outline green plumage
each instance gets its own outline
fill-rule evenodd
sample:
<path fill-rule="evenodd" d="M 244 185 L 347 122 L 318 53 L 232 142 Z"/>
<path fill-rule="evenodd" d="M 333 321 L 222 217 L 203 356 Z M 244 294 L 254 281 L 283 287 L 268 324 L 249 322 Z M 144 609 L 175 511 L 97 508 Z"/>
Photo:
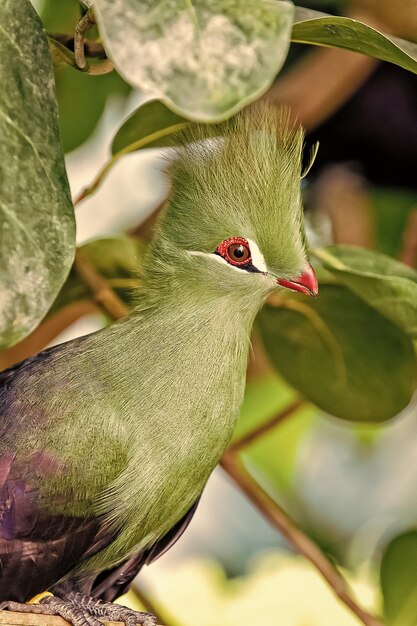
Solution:
<path fill-rule="evenodd" d="M 20 428 L 1 439 L 2 452 L 13 450 L 23 461 L 37 450 L 48 451 L 55 469 L 31 478 L 42 493 L 42 503 L 46 511 L 78 516 L 103 515 L 121 532 L 111 545 L 80 565 L 80 571 L 99 571 L 152 544 L 173 526 L 194 503 L 231 438 L 243 396 L 252 322 L 269 293 L 277 287 L 276 277 L 295 278 L 304 271 L 307 261 L 302 222 L 300 190 L 302 132 L 288 130 L 285 113 L 263 106 L 239 115 L 215 129 L 219 136 L 204 142 L 206 128 L 194 125 L 168 165 L 173 187 L 144 262 L 135 310 L 129 317 L 100 332 L 67 344 L 23 378 L 12 409 L 19 412 Z M 257 244 L 270 273 L 252 273 L 229 265 L 213 253 L 223 240 L 238 235 Z"/>

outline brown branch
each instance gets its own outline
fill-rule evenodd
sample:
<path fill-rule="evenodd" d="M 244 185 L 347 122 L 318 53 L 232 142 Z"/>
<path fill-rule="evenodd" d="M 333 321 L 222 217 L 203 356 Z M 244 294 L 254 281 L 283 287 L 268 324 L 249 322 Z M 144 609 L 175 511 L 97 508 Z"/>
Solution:
<path fill-rule="evenodd" d="M 370 57 L 345 50 L 324 48 L 310 51 L 292 68 L 275 82 L 264 97 L 278 104 L 286 104 L 291 110 L 291 116 L 293 123 L 301 124 L 309 131 L 313 130 L 342 106 L 366 81 L 378 65 L 378 61 Z"/>
<path fill-rule="evenodd" d="M 134 237 L 138 237 L 146 241 L 150 241 L 153 234 L 156 222 L 161 211 L 167 201 L 168 197 L 168 192 L 161 201 L 157 204 L 155 206 L 147 217 L 130 231 L 129 234 Z"/>
<path fill-rule="evenodd" d="M 96 21 L 92 7 L 81 17 L 76 26 L 74 36 L 74 55 L 77 66 L 82 70 L 86 68 L 86 61 L 84 47 L 85 32 L 91 29 L 95 25 Z"/>
<path fill-rule="evenodd" d="M 5 610 L 0 612 L 0 626 L 73 626 L 60 616 L 54 616 L 38 614 L 22 613 L 14 612 Z M 110 622 L 98 619 L 107 626 L 125 626 L 124 622 Z"/>
<path fill-rule="evenodd" d="M 67 305 L 49 317 L 43 322 L 29 335 L 17 344 L 0 353 L 0 371 L 1 371 L 35 354 L 41 350 L 67 328 L 83 316 L 98 312 L 98 308 L 93 302 L 86 300 L 82 300 Z"/>
<path fill-rule="evenodd" d="M 116 320 L 124 317 L 129 314 L 129 309 L 110 287 L 107 282 L 94 267 L 82 252 L 78 249 L 75 256 L 74 266 L 81 279 L 88 287 L 91 291 L 97 304 L 111 317 Z"/>
<path fill-rule="evenodd" d="M 403 244 L 400 256 L 400 260 L 411 267 L 417 267 L 417 209 L 413 209 L 409 214 L 403 237 Z"/>
<path fill-rule="evenodd" d="M 319 572 L 342 602 L 367 626 L 382 626 L 382 622 L 359 606 L 352 596 L 346 581 L 328 558 L 324 555 L 316 544 L 294 524 L 279 506 L 260 486 L 247 472 L 240 461 L 237 454 L 229 450 L 223 456 L 220 463 L 222 467 L 254 505 L 271 524 L 284 536 L 297 552 L 306 557 Z"/>
<path fill-rule="evenodd" d="M 66 35 L 49 35 L 48 39 L 51 56 L 53 64 L 56 65 L 63 63 L 67 64 L 79 71 L 81 71 L 89 75 L 99 76 L 113 71 L 114 67 L 112 61 L 98 51 L 86 56 L 93 57 L 101 57 L 102 60 L 93 64 L 87 63 L 81 68 L 77 65 L 74 52 L 70 49 L 74 47 L 74 38 L 70 38 Z M 90 42 L 90 47 L 94 48 L 93 42 Z M 65 43 L 60 42 L 61 38 Z"/>
<path fill-rule="evenodd" d="M 272 418 L 233 442 L 228 448 L 228 452 L 237 452 L 250 445 L 273 429 L 301 408 L 305 403 L 304 399 L 300 398 L 294 402 Z"/>
<path fill-rule="evenodd" d="M 312 49 L 306 54 L 286 73 L 279 77 L 263 97 L 279 104 L 286 104 L 291 110 L 291 117 L 294 124 L 302 124 L 309 132 L 317 127 L 338 110 L 368 79 L 380 64 L 378 60 L 369 56 L 346 50 L 333 48 Z M 370 14 L 359 13 L 355 6 L 355 11 L 351 10 L 348 16 L 354 19 L 363 19 L 367 24 L 376 29 L 380 28 L 380 22 Z"/>
<path fill-rule="evenodd" d="M 84 48 L 85 56 L 88 57 L 102 59 L 106 59 L 107 57 L 105 50 L 102 44 L 98 41 L 88 39 L 84 39 Z M 48 33 L 48 36 L 61 44 L 65 47 L 72 52 L 74 52 L 74 35 L 63 33 Z"/>

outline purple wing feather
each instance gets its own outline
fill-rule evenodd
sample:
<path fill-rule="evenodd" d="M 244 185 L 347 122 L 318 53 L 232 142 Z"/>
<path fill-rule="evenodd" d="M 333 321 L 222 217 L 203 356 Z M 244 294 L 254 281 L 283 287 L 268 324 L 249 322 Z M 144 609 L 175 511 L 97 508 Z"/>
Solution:
<path fill-rule="evenodd" d="M 4 455 L 0 460 L 1 485 L 0 490 L 0 601 L 5 600 L 25 601 L 54 585 L 81 561 L 93 555 L 108 545 L 116 537 L 96 518 L 85 518 L 48 514 L 41 509 L 38 491 L 29 488 L 24 480 L 13 478 L 13 455 Z"/>
<path fill-rule="evenodd" d="M 56 585 L 53 589 L 57 594 L 75 590 L 102 600 L 111 602 L 128 591 L 132 582 L 143 566 L 152 563 L 169 550 L 181 537 L 190 523 L 197 508 L 200 499 L 199 497 L 186 514 L 166 534 L 147 549 L 140 552 L 116 567 L 102 572 L 98 575 L 82 579 L 69 579 L 60 584 Z"/>
<path fill-rule="evenodd" d="M 34 451 L 33 456 L 22 465 L 8 449 L 7 442 L 13 442 L 15 437 L 21 435 L 22 427 L 20 419 L 24 416 L 8 410 L 20 389 L 24 388 L 25 377 L 32 374 L 35 368 L 44 366 L 65 346 L 61 344 L 46 350 L 0 373 L 0 443 L 4 452 L 0 457 L 0 601 L 7 600 L 26 601 L 38 593 L 50 589 L 57 593 L 75 590 L 104 600 L 111 601 L 126 592 L 132 581 L 143 566 L 152 562 L 171 548 L 184 532 L 193 517 L 198 504 L 198 500 L 178 523 L 153 545 L 114 568 L 86 578 L 71 577 L 70 571 L 82 561 L 92 556 L 106 547 L 115 539 L 115 535 L 100 519 L 54 515 L 44 510 L 38 489 L 32 487 L 24 476 L 35 469 L 43 473 L 55 472 L 54 462 L 45 451 Z M 20 385 L 14 386 L 20 377 Z"/>

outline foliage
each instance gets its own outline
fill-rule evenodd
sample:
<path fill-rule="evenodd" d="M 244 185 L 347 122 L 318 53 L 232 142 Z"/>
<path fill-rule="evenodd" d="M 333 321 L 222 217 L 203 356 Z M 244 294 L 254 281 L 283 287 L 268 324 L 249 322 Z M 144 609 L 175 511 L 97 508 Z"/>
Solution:
<path fill-rule="evenodd" d="M 417 594 L 416 590 L 417 578 L 417 532 L 414 530 L 400 535 L 393 539 L 384 552 L 381 567 L 381 586 L 384 598 L 385 614 L 390 626 L 414 626 L 416 622 L 417 606 Z"/>
<path fill-rule="evenodd" d="M 151 1 L 140 3 L 135 0 L 96 0 L 97 19 L 105 40 L 107 53 L 129 83 L 165 100 L 178 112 L 194 119 L 209 120 L 225 118 L 266 89 L 284 62 L 288 50 L 293 14 L 293 4 L 283 1 L 250 0 L 244 4 L 234 1 L 215 0 L 208 4 L 202 0 L 193 0 L 188 7 L 179 1 L 158 5 Z"/>
<path fill-rule="evenodd" d="M 77 0 L 44 0 L 40 21 L 28 0 L 5 0 L 0 7 L 0 52 L 2 79 L 7 88 L 0 93 L 0 170 L 2 179 L 0 269 L 0 348 L 10 348 L 26 337 L 43 321 L 47 324 L 69 305 L 92 299 L 91 285 L 87 285 L 75 263 L 71 266 L 75 250 L 75 222 L 59 133 L 66 151 L 76 148 L 90 136 L 111 97 L 125 97 L 131 88 L 140 88 L 149 100 L 135 109 L 109 139 L 112 154 L 82 198 L 94 192 L 117 161 L 126 154 L 149 148 L 163 148 L 175 145 L 175 132 L 197 119 L 207 122 L 207 137 L 213 133 L 211 123 L 226 118 L 264 94 L 282 68 L 291 42 L 343 48 L 387 60 L 417 74 L 417 45 L 378 31 L 354 19 L 324 14 L 283 1 L 255 0 L 243 3 L 236 0 L 154 2 L 134 0 L 96 0 L 94 9 L 99 28 L 86 34 L 94 46 L 86 47 L 87 63 L 83 71 L 77 66 L 71 37 L 82 11 Z M 356 435 L 354 422 L 377 424 L 395 416 L 410 403 L 416 385 L 417 271 L 377 251 L 334 245 L 312 250 L 312 259 L 320 278 L 320 297 L 316 302 L 302 295 L 282 295 L 269 302 L 258 317 L 259 353 L 269 355 L 267 374 L 249 381 L 234 444 L 287 409 L 300 393 L 307 401 L 280 428 L 259 439 L 243 453 L 244 463 L 275 499 L 297 507 L 290 499 L 301 439 L 325 413 L 343 419 Z M 387 622 L 395 626 L 413 626 L 417 609 L 415 592 L 417 549 L 415 530 L 394 539 L 385 550 L 380 570 Z M 134 235 L 123 235 L 88 243 L 79 252 L 127 307 L 133 307 L 138 265 L 147 245 Z M 384 251 L 397 254 L 404 215 L 394 221 L 380 227 L 380 238 Z M 116 70 L 108 74 L 108 56 Z M 53 87 L 53 68 L 55 72 L 56 96 Z"/>
<path fill-rule="evenodd" d="M 35 327 L 46 313 L 63 283 L 72 263 L 75 243 L 75 227 L 73 211 L 60 141 L 52 69 L 46 38 L 41 22 L 29 2 L 15 2 L 7 0 L 0 6 L 0 57 L 2 61 L 2 83 L 8 85 L 0 93 L 0 130 L 2 138 L 0 149 L 0 161 L 2 186 L 0 207 L 1 225 L 0 268 L 0 347 L 7 347 L 19 341 Z"/>

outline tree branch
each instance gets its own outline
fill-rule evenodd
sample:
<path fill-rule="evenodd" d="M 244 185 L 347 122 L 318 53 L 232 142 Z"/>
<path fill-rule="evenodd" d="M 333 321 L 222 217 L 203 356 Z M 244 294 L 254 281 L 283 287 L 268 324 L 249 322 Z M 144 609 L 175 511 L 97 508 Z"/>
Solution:
<path fill-rule="evenodd" d="M 233 442 L 228 448 L 228 452 L 237 452 L 250 445 L 273 429 L 283 421 L 292 415 L 302 407 L 305 403 L 304 399 L 300 398 L 294 402 L 272 418 Z"/>
<path fill-rule="evenodd" d="M 74 266 L 81 279 L 91 291 L 97 304 L 112 318 L 117 320 L 122 318 L 129 314 L 129 309 L 110 287 L 108 283 L 94 267 L 82 252 L 78 249 L 75 256 Z"/>
<path fill-rule="evenodd" d="M 107 58 L 105 50 L 103 46 L 100 42 L 94 40 L 86 39 L 84 41 L 84 48 L 85 56 L 93 58 L 97 58 L 103 60 Z M 48 31 L 48 36 L 58 42 L 65 47 L 70 51 L 74 53 L 74 35 L 69 34 L 65 33 L 49 33 Z"/>
<path fill-rule="evenodd" d="M 345 580 L 336 568 L 315 543 L 294 524 L 279 506 L 246 471 L 235 452 L 229 450 L 224 453 L 220 463 L 221 466 L 267 520 L 284 536 L 297 552 L 306 557 L 319 572 L 342 602 L 360 619 L 365 626 L 382 626 L 381 622 L 375 617 L 360 607 L 353 598 Z"/>
<path fill-rule="evenodd" d="M 21 613 L 4 610 L 0 612 L 0 626 L 73 626 L 60 616 L 54 616 L 38 614 Z M 107 626 L 125 626 L 124 622 L 110 622 L 98 619 Z"/>
<path fill-rule="evenodd" d="M 95 25 L 96 21 L 94 13 L 91 7 L 81 18 L 78 22 L 75 29 L 74 38 L 74 54 L 76 63 L 79 68 L 83 70 L 86 66 L 86 63 L 84 47 L 84 41 L 85 37 L 84 34 Z"/>
<path fill-rule="evenodd" d="M 80 300 L 67 305 L 46 319 L 31 333 L 24 339 L 18 343 L 4 351 L 0 352 L 0 371 L 1 371 L 35 354 L 40 351 L 68 327 L 85 315 L 96 313 L 100 311 L 96 305 L 90 300 Z"/>

